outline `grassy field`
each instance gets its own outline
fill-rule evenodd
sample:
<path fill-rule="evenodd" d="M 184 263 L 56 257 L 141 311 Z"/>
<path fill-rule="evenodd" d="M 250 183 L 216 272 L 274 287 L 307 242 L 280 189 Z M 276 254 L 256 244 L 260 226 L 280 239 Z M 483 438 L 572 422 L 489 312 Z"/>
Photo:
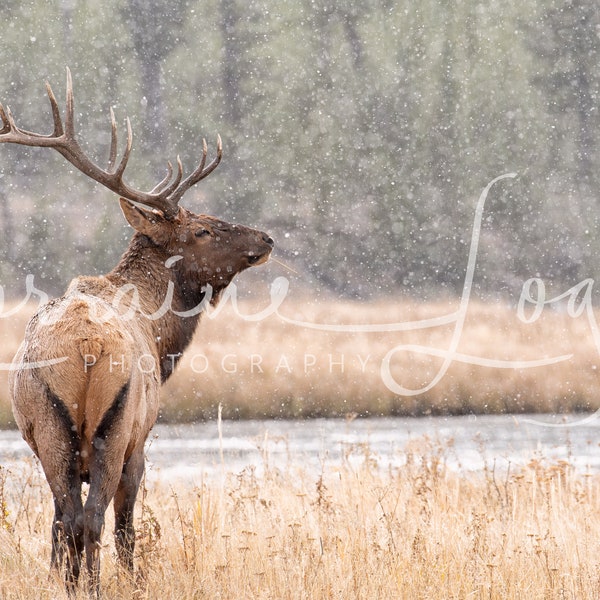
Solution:
<path fill-rule="evenodd" d="M 360 449 L 363 461 L 349 460 L 316 474 L 304 471 L 301 465 L 260 473 L 250 468 L 238 473 L 227 473 L 196 488 L 147 485 L 137 506 L 136 576 L 132 582 L 117 571 L 109 510 L 102 554 L 102 585 L 107 599 L 275 599 L 282 600 L 415 599 L 432 600 L 465 599 L 506 600 L 597 599 L 600 595 L 600 475 L 575 472 L 567 462 L 549 462 L 538 456 L 504 473 L 489 471 L 472 474 L 447 469 L 444 458 L 451 449 L 424 439 L 415 439 L 404 451 L 407 465 L 399 470 L 378 470 L 367 448 Z M 34 461 L 0 470 L 0 597 L 6 600 L 67 599 L 60 583 L 48 575 L 50 522 L 52 517 L 50 495 Z"/>
<path fill-rule="evenodd" d="M 449 469 L 444 461 L 453 448 L 425 438 L 413 440 L 403 451 L 406 466 L 400 469 L 379 469 L 368 447 L 355 448 L 339 467 L 327 466 L 317 474 L 292 461 L 286 469 L 248 469 L 208 479 L 199 488 L 148 482 L 138 504 L 136 574 L 132 582 L 118 572 L 112 538 L 112 515 L 109 509 L 104 537 L 102 583 L 107 598 L 124 599 L 378 599 L 597 599 L 600 595 L 600 474 L 577 472 L 567 463 L 536 457 L 507 471 L 471 473 Z M 548 310 L 532 325 L 519 321 L 513 308 L 472 303 L 457 352 L 480 357 L 507 360 L 531 360 L 572 353 L 570 361 L 532 369 L 501 369 L 455 362 L 437 385 L 421 396 L 399 397 L 384 386 L 379 368 L 384 355 L 398 344 L 419 344 L 440 350 L 449 346 L 453 325 L 408 332 L 348 332 L 313 329 L 288 320 L 334 324 L 396 323 L 438 317 L 456 310 L 456 304 L 381 303 L 374 305 L 334 302 L 283 304 L 284 320 L 275 315 L 254 321 L 244 320 L 228 307 L 205 321 L 176 374 L 164 390 L 163 420 L 184 420 L 216 417 L 218 402 L 223 402 L 223 417 L 302 416 L 337 414 L 425 414 L 434 412 L 567 411 L 598 409 L 598 353 L 585 315 L 575 320 L 563 312 Z M 48 575 L 52 510 L 50 493 L 35 460 L 0 466 L 0 599 L 66 599 L 60 583 Z M 424 386 L 438 371 L 441 359 L 408 354 L 392 365 L 395 380 L 410 388 Z M 30 311 L 0 320 L 0 362 L 9 362 L 21 339 Z M 11 423 L 5 381 L 1 381 L 0 391 L 4 423 Z M 261 304 L 241 303 L 242 314 L 256 314 Z"/>
<path fill-rule="evenodd" d="M 297 323 L 322 323 L 332 326 L 359 327 L 369 324 L 394 324 L 441 317 L 458 309 L 458 300 L 435 304 L 391 300 L 372 304 L 335 301 L 302 301 L 286 298 L 279 310 L 284 319 L 276 315 L 250 320 L 238 315 L 254 316 L 270 304 L 267 298 L 242 301 L 237 314 L 228 302 L 215 314 L 205 316 L 191 347 L 186 351 L 174 376 L 163 390 L 162 418 L 167 421 L 188 421 L 214 417 L 221 402 L 224 418 L 301 417 L 354 414 L 407 415 L 512 412 L 569 412 L 599 409 L 600 358 L 586 314 L 574 319 L 565 312 L 546 308 L 538 320 L 528 324 L 518 318 L 514 307 L 471 302 L 456 352 L 482 358 L 501 360 L 535 360 L 572 353 L 572 359 L 549 366 L 503 369 L 454 361 L 440 381 L 424 394 L 412 396 L 398 395 L 384 385 L 380 369 L 383 357 L 399 344 L 418 344 L 440 350 L 449 348 L 455 323 L 413 331 L 326 331 Z M 416 390 L 433 380 L 443 359 L 404 351 L 395 355 L 391 363 L 391 374 L 395 382 Z M 32 307 L 0 320 L 0 363 L 9 363 L 21 340 Z M 0 426 L 10 425 L 11 417 L 6 382 L 6 371 L 0 371 Z"/>

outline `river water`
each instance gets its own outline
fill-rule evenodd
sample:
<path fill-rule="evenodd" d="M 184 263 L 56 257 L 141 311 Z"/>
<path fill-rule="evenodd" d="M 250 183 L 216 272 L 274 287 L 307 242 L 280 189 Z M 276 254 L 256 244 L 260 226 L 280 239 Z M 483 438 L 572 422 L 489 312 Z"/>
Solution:
<path fill-rule="evenodd" d="M 600 415 L 553 416 L 541 415 L 514 415 L 472 416 L 457 417 L 340 419 L 241 421 L 229 421 L 179 425 L 157 425 L 149 437 L 147 448 L 147 479 L 196 485 L 209 478 L 225 473 L 237 473 L 248 467 L 258 469 L 299 467 L 317 472 L 326 467 L 334 467 L 342 463 L 358 464 L 367 459 L 385 469 L 404 465 L 408 451 L 418 455 L 441 454 L 450 468 L 463 471 L 480 471 L 486 467 L 501 471 L 525 464 L 534 458 L 552 461 L 567 460 L 582 472 L 600 472 Z M 18 470 L 19 459 L 32 454 L 17 431 L 0 430 L 0 465 Z"/>

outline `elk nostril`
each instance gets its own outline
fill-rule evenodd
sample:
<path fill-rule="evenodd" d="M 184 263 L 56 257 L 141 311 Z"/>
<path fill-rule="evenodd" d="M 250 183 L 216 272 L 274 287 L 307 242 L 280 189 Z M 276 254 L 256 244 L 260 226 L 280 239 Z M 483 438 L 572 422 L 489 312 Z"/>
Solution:
<path fill-rule="evenodd" d="M 269 236 L 265 234 L 263 236 L 263 241 L 267 244 L 272 247 L 274 246 L 274 240 Z"/>

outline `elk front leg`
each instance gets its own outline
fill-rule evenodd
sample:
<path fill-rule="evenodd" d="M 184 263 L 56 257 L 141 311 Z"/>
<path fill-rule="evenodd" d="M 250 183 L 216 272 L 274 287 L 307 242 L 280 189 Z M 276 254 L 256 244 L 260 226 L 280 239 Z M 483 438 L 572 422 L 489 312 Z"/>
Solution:
<path fill-rule="evenodd" d="M 135 544 L 135 531 L 133 522 L 135 502 L 144 470 L 144 457 L 143 446 L 139 446 L 125 464 L 117 492 L 114 499 L 115 525 L 115 542 L 120 565 L 131 574 L 133 574 L 133 560 Z"/>

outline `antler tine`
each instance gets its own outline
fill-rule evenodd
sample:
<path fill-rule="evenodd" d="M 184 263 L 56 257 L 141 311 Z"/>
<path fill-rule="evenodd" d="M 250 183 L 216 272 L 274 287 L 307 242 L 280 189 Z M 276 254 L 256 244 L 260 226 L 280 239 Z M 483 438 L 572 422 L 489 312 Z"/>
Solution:
<path fill-rule="evenodd" d="M 66 71 L 67 75 L 66 92 L 66 103 L 65 126 L 65 132 L 67 139 L 75 140 L 74 121 L 74 101 L 72 85 L 72 79 L 70 70 L 67 66 Z"/>
<path fill-rule="evenodd" d="M 3 131 L 6 130 L 7 137 L 8 141 L 11 141 L 10 134 L 15 137 L 22 135 L 29 137 L 35 137 L 38 135 L 33 133 L 21 130 L 17 127 L 12 114 L 11 110 L 8 105 L 4 114 L 3 120 L 6 119 L 5 124 Z"/>
<path fill-rule="evenodd" d="M 217 134 L 217 155 L 210 164 L 206 167 L 198 178 L 194 183 L 199 181 L 209 175 L 217 167 L 220 162 L 222 158 L 222 142 L 221 138 L 219 134 Z"/>
<path fill-rule="evenodd" d="M 13 142 L 21 143 L 18 141 L 25 138 L 29 141 L 28 145 L 35 145 L 38 143 L 36 138 L 42 138 L 46 137 L 38 134 L 19 129 L 16 125 L 10 107 L 6 105 L 6 109 L 0 106 L 1 110 L 1 117 L 4 125 L 1 132 L 3 136 L 0 141 Z"/>
<path fill-rule="evenodd" d="M 0 118 L 2 121 L 3 126 L 1 130 L 0 131 L 0 135 L 6 134 L 6 133 L 10 132 L 11 127 L 8 118 L 7 114 L 4 108 L 1 103 L 0 106 Z"/>
<path fill-rule="evenodd" d="M 133 141 L 133 136 L 131 124 L 129 118 L 126 118 L 127 136 L 126 147 L 120 162 L 114 173 L 118 181 L 122 183 L 122 176 L 124 172 L 128 162 L 132 147 Z M 130 198 L 133 199 L 135 202 L 135 198 Z"/>
<path fill-rule="evenodd" d="M 169 201 L 176 205 L 187 190 L 210 174 L 218 165 L 222 157 L 222 141 L 220 135 L 217 135 L 217 155 L 205 169 L 205 164 L 208 151 L 206 140 L 203 138 L 203 148 L 202 157 L 196 169 L 185 179 L 181 183 L 173 193 Z"/>
<path fill-rule="evenodd" d="M 54 94 L 50 85 L 49 82 L 46 82 L 46 89 L 47 93 L 51 106 L 52 115 L 53 117 L 54 129 L 52 137 L 59 137 L 64 135 L 64 131 L 60 114 L 60 110 Z"/>
<path fill-rule="evenodd" d="M 117 153 L 117 126 L 115 117 L 114 112 L 112 107 L 110 107 L 111 129 L 111 141 L 109 157 L 108 171 L 113 172 L 115 165 Z"/>
<path fill-rule="evenodd" d="M 149 193 L 152 194 L 159 194 L 171 179 L 173 174 L 173 169 L 172 165 L 169 160 L 167 163 L 167 173 L 163 179 L 157 184 L 155 186 Z"/>
<path fill-rule="evenodd" d="M 166 176 L 152 189 L 150 193 L 163 197 L 168 198 L 171 194 L 178 186 L 183 176 L 183 166 L 180 157 L 177 155 L 177 172 L 173 181 L 171 181 L 173 174 L 173 167 L 169 160 L 167 164 L 168 171 Z"/>

